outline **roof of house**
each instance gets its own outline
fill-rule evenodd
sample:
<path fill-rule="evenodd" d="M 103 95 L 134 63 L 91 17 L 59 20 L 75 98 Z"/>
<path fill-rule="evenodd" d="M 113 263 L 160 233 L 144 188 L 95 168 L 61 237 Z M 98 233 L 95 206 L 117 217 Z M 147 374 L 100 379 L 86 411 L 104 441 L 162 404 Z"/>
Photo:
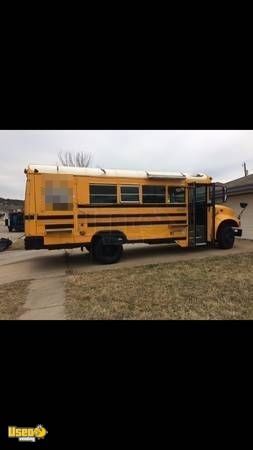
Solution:
<path fill-rule="evenodd" d="M 249 174 L 251 175 L 241 177 L 232 181 L 225 183 L 226 186 L 228 191 L 228 195 L 236 195 L 240 194 L 253 193 L 253 174 Z"/>

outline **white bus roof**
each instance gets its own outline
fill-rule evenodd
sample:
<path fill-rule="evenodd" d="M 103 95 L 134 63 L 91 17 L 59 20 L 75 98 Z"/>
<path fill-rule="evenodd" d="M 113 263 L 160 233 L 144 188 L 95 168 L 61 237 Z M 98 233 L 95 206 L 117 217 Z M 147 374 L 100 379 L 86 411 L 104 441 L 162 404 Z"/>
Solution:
<path fill-rule="evenodd" d="M 27 171 L 30 172 L 46 173 L 57 174 L 68 174 L 84 176 L 107 177 L 132 178 L 157 179 L 196 179 L 199 181 L 201 177 L 203 181 L 211 178 L 204 174 L 190 175 L 185 173 L 177 172 L 170 172 L 148 171 L 137 171 L 131 170 L 113 169 L 91 168 L 69 167 L 65 166 L 29 165 Z"/>

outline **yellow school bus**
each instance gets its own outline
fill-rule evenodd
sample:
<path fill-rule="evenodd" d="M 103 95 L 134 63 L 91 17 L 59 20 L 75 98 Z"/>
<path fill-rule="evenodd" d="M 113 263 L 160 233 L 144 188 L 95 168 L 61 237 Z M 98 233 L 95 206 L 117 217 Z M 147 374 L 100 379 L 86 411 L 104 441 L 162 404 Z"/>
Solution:
<path fill-rule="evenodd" d="M 95 260 L 105 264 L 115 263 L 121 258 L 124 243 L 174 243 L 182 247 L 213 246 L 217 243 L 220 248 L 233 248 L 235 236 L 241 236 L 240 221 L 233 210 L 223 205 L 226 198 L 225 188 L 212 182 L 212 178 L 204 174 L 189 175 L 182 173 L 147 171 L 111 170 L 96 168 L 75 168 L 71 167 L 31 165 L 25 170 L 26 176 L 25 209 L 25 246 L 26 250 L 37 249 L 65 249 L 78 247 L 89 251 Z"/>

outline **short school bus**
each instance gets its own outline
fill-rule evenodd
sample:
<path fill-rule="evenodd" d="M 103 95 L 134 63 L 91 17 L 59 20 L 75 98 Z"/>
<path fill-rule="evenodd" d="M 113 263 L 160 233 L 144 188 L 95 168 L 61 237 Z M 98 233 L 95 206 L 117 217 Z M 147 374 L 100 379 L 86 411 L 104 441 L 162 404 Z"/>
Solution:
<path fill-rule="evenodd" d="M 180 173 L 113 170 L 51 166 L 35 166 L 31 165 L 25 171 L 27 178 L 25 200 L 25 249 L 48 249 L 85 248 L 93 255 L 94 259 L 102 263 L 113 263 L 120 260 L 124 243 L 175 243 L 182 247 L 194 247 L 202 245 L 214 246 L 217 242 L 221 248 L 233 248 L 235 235 L 241 236 L 240 221 L 233 210 L 223 205 L 226 198 L 225 189 L 212 182 L 212 178 L 203 174 L 192 176 Z M 215 204 L 218 197 L 221 204 Z"/>

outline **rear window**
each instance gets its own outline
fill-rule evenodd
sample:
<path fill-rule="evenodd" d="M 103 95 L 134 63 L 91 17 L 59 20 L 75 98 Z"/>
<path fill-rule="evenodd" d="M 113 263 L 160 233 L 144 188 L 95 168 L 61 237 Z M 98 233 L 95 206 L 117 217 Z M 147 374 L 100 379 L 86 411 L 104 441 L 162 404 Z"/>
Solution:
<path fill-rule="evenodd" d="M 51 211 L 68 211 L 73 210 L 73 191 L 72 187 L 70 187 L 68 183 L 64 181 L 52 180 L 47 180 L 45 183 L 45 206 L 46 210 Z"/>

